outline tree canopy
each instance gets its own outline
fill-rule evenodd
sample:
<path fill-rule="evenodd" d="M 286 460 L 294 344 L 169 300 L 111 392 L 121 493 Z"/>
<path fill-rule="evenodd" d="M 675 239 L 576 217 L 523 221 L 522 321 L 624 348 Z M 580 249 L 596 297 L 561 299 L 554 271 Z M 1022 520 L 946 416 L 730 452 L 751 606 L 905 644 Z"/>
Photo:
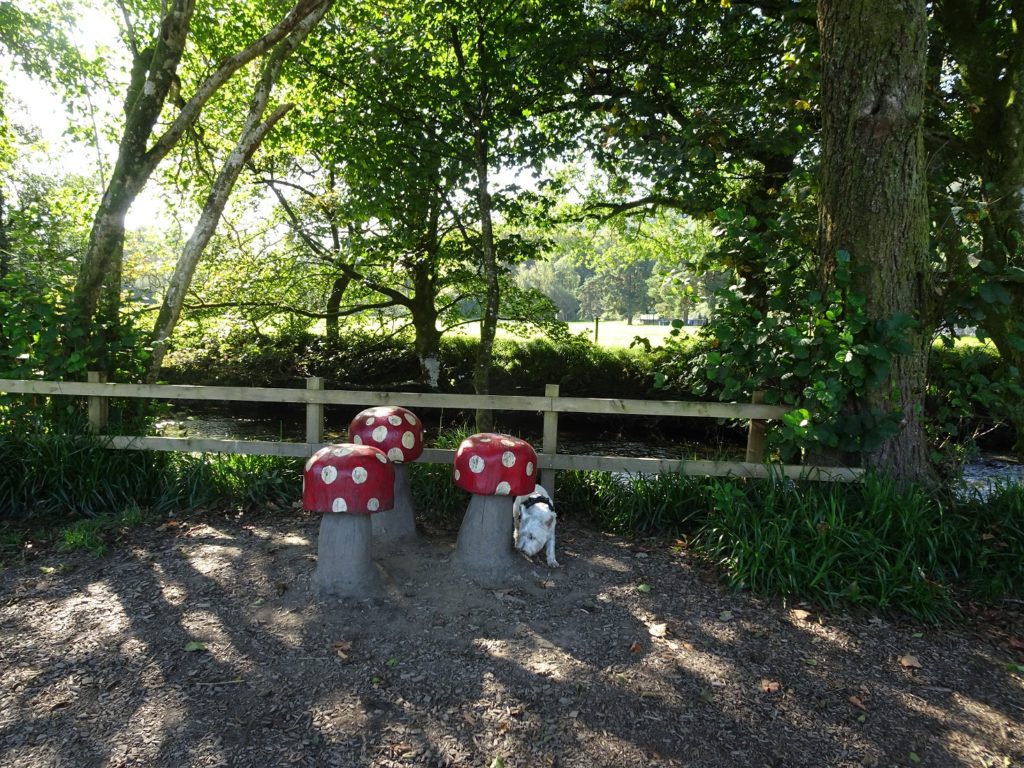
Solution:
<path fill-rule="evenodd" d="M 53 283 L 64 358 L 115 371 L 125 324 L 138 324 L 148 338 L 131 370 L 157 378 L 179 323 L 214 318 L 269 327 L 296 324 L 337 340 L 348 322 L 369 318 L 412 327 L 423 386 L 440 387 L 439 339 L 461 323 L 479 323 L 482 332 L 473 384 L 486 394 L 498 320 L 536 321 L 617 316 L 704 321 L 703 371 L 728 398 L 760 398 L 793 406 L 786 428 L 789 449 L 839 457 L 906 477 L 929 477 L 928 430 L 920 420 L 931 341 L 970 329 L 997 345 L 1000 363 L 994 387 L 1023 403 L 1024 191 L 1023 7 L 1011 0 L 690 2 L 686 0 L 525 0 L 501 3 L 303 0 L 233 1 L 63 0 L 26 11 L 0 0 L 0 46 L 8 63 L 60 92 L 76 130 L 103 159 L 96 179 L 41 173 L 24 162 L 34 151 L 26 129 L 0 114 L 0 276 Z M 126 235 L 125 216 L 144 191 L 158 185 L 184 222 L 159 243 Z M 121 50 L 83 43 L 86 6 L 114 20 Z M 1024 406 L 1011 407 L 1020 451 L 1024 451 Z M 0 107 L 15 97 L 3 88 Z"/>

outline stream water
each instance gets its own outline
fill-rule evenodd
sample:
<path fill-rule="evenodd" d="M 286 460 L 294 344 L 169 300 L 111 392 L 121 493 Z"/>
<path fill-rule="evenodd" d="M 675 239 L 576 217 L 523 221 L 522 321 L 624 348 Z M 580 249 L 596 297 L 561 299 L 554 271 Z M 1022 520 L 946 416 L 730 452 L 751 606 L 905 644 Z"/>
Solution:
<path fill-rule="evenodd" d="M 628 434 L 600 428 L 610 426 L 606 423 L 579 431 L 559 431 L 560 451 L 567 453 L 684 459 L 703 458 L 723 458 L 740 461 L 743 453 L 742 430 L 724 428 L 712 436 L 712 442 L 676 439 L 654 430 L 645 433 L 642 427 Z M 272 414 L 245 409 L 207 407 L 200 410 L 176 409 L 156 425 L 157 435 L 219 439 L 290 441 L 301 442 L 304 438 L 304 417 L 300 411 Z M 982 455 L 963 468 L 963 487 L 966 492 L 978 492 L 983 495 L 999 484 L 1024 482 L 1024 465 L 1007 455 L 991 453 Z M 325 440 L 340 442 L 347 440 L 347 428 L 352 414 L 328 412 L 325 428 Z M 516 433 L 539 446 L 540 442 L 539 424 L 533 431 L 528 423 Z M 433 425 L 425 418 L 428 439 L 442 427 L 451 426 L 438 417 Z"/>

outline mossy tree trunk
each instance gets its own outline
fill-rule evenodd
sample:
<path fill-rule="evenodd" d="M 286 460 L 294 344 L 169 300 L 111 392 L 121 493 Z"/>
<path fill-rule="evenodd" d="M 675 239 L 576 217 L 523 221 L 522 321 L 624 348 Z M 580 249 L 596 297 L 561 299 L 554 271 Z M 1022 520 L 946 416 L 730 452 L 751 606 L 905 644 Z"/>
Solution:
<path fill-rule="evenodd" d="M 891 475 L 899 481 L 930 481 L 932 474 L 922 418 L 931 330 L 925 303 L 931 299 L 925 159 L 922 134 L 927 42 L 927 20 L 924 0 L 819 0 L 817 7 L 822 59 L 821 101 L 822 137 L 819 213 L 819 254 L 827 276 L 840 251 L 850 255 L 855 290 L 864 295 L 869 323 L 883 323 L 902 314 L 917 321 L 906 334 L 911 352 L 893 355 L 889 375 L 875 390 L 859 392 L 849 407 L 856 411 L 881 412 L 900 411 L 903 416 L 898 432 L 862 455 L 863 466 Z"/>

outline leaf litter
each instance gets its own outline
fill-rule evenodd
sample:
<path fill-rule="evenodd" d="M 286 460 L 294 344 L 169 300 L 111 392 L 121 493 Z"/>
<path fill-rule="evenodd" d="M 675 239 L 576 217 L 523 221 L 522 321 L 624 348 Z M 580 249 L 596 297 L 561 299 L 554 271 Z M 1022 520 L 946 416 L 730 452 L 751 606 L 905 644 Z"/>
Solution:
<path fill-rule="evenodd" d="M 374 600 L 318 600 L 311 591 L 317 520 L 280 514 L 243 522 L 210 517 L 129 533 L 123 547 L 101 557 L 40 551 L 0 574 L 0 766 L 393 766 L 623 766 L 905 766 L 914 754 L 924 766 L 1024 765 L 1024 697 L 1018 678 L 1024 622 L 1018 602 L 985 609 L 962 624 L 937 631 L 895 618 L 821 614 L 730 591 L 689 550 L 655 540 L 632 541 L 594 531 L 565 516 L 558 527 L 562 566 L 556 575 L 528 562 L 498 589 L 478 586 L 451 567 L 455 530 L 428 528 L 416 546 L 378 558 L 390 592 Z"/>

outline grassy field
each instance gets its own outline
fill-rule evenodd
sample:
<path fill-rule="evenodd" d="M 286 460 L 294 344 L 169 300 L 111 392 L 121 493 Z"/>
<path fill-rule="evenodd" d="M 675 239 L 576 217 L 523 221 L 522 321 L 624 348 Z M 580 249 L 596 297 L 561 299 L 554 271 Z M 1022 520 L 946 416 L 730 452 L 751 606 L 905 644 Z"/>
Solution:
<path fill-rule="evenodd" d="M 671 331 L 671 326 L 628 324 L 624 321 L 601 321 L 597 330 L 597 343 L 606 347 L 628 347 L 637 336 L 645 337 L 655 346 L 662 344 Z M 567 323 L 571 333 L 585 336 L 591 340 L 595 338 L 595 325 L 592 321 Z M 469 335 L 476 335 L 480 332 L 478 324 L 472 323 L 461 327 L 457 332 Z M 519 334 L 499 326 L 498 333 L 499 338 L 523 338 Z M 695 334 L 699 328 L 695 327 L 684 328 L 683 333 Z"/>

